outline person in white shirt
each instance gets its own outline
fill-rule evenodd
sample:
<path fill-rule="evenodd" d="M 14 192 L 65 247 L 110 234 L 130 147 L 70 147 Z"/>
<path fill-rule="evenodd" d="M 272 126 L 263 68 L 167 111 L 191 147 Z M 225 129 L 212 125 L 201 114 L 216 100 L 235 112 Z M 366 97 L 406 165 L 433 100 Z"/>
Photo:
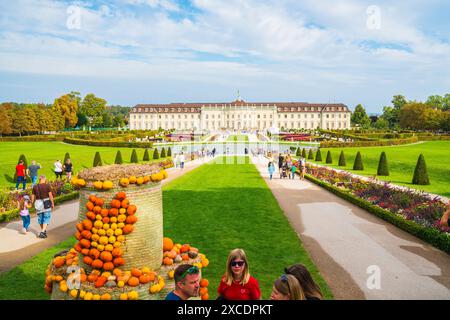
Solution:
<path fill-rule="evenodd" d="M 185 158 L 184 154 L 182 153 L 179 155 L 180 167 L 182 169 L 184 168 Z"/>
<path fill-rule="evenodd" d="M 54 170 L 57 180 L 59 176 L 60 179 L 62 179 L 63 167 L 62 163 L 59 161 L 61 160 L 57 160 L 54 164 Z"/>

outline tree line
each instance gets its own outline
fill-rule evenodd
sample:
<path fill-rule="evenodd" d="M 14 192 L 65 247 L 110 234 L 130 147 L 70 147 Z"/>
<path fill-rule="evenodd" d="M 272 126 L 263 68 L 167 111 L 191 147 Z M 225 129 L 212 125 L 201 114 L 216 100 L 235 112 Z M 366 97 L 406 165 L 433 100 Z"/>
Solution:
<path fill-rule="evenodd" d="M 122 127 L 128 124 L 128 120 L 129 108 L 121 106 L 107 106 L 107 101 L 92 94 L 88 94 L 82 99 L 79 92 L 71 92 L 55 99 L 53 104 L 33 103 L 29 104 L 23 103 L 6 102 L 0 104 L 0 134 L 5 135 L 16 134 L 20 135 L 25 134 L 34 134 L 52 131 L 60 131 L 65 129 L 87 127 Z"/>
<path fill-rule="evenodd" d="M 383 109 L 383 114 L 373 123 L 361 104 L 357 105 L 351 119 L 353 125 L 358 125 L 364 129 L 372 128 L 383 129 L 404 129 L 419 130 L 450 131 L 450 94 L 445 94 L 444 96 L 434 95 L 428 97 L 427 101 L 423 102 L 413 100 L 411 101 L 402 95 L 395 95 L 392 100 L 392 106 L 385 106 Z"/>

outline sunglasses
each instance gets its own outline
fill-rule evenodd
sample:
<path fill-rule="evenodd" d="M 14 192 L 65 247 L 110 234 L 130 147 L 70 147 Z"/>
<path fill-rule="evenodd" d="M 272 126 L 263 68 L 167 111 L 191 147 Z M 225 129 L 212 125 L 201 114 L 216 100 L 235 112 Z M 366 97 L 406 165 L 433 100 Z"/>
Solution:
<path fill-rule="evenodd" d="M 183 278 L 188 274 L 195 274 L 199 273 L 199 268 L 197 266 L 193 266 L 191 267 L 184 272 L 181 276 L 181 278 Z"/>
<path fill-rule="evenodd" d="M 232 261 L 231 264 L 232 267 L 236 267 L 236 266 L 240 267 L 244 266 L 245 262 L 246 261 Z"/>

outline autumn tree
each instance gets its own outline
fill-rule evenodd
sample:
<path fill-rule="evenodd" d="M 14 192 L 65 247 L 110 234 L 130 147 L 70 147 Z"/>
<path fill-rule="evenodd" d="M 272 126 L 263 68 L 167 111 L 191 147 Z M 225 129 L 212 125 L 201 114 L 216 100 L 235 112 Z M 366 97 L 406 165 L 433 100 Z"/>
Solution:
<path fill-rule="evenodd" d="M 8 110 L 6 106 L 1 105 L 0 108 L 0 135 L 13 133 L 12 132 L 12 121 Z"/>
<path fill-rule="evenodd" d="M 78 119 L 77 115 L 78 107 L 78 99 L 76 95 L 70 94 L 67 94 L 55 99 L 53 106 L 54 110 L 62 115 L 64 124 L 64 128 L 70 128 L 74 127 L 77 123 Z"/>
<path fill-rule="evenodd" d="M 101 98 L 97 97 L 93 94 L 87 94 L 84 98 L 81 105 L 80 109 L 81 113 L 85 115 L 88 119 L 90 125 L 95 126 L 101 126 L 103 122 L 103 115 L 107 101 Z"/>

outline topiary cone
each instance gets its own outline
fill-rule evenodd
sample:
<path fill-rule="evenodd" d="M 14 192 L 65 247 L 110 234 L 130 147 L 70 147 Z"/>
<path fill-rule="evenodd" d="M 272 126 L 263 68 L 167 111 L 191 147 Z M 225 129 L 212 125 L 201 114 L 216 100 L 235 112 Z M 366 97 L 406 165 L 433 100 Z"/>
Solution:
<path fill-rule="evenodd" d="M 413 178 L 412 183 L 418 185 L 428 185 L 430 184 L 425 161 L 424 156 L 420 153 L 415 169 Z"/>
<path fill-rule="evenodd" d="M 99 152 L 97 151 L 95 155 L 93 163 L 93 167 L 102 166 L 102 162 L 101 157 Z"/>
<path fill-rule="evenodd" d="M 121 152 L 119 149 L 116 154 L 115 162 L 113 163 L 118 164 L 122 164 L 123 162 Z"/>
<path fill-rule="evenodd" d="M 159 159 L 159 153 L 157 148 L 155 148 L 153 155 L 153 159 Z"/>
<path fill-rule="evenodd" d="M 330 150 L 329 149 L 327 153 L 326 162 L 327 164 L 331 164 L 332 162 L 332 158 Z"/>
<path fill-rule="evenodd" d="M 389 171 L 388 167 L 387 158 L 385 152 L 382 152 L 380 156 L 377 172 L 377 175 L 382 176 L 389 176 Z"/>
<path fill-rule="evenodd" d="M 306 156 L 306 150 L 304 147 L 302 150 L 301 156 L 306 159 L 307 154 Z"/>
<path fill-rule="evenodd" d="M 296 155 L 298 158 L 301 154 L 300 147 L 298 147 L 296 151 Z"/>
<path fill-rule="evenodd" d="M 321 152 L 319 147 L 316 153 L 315 161 L 322 161 Z"/>
<path fill-rule="evenodd" d="M 314 157 L 312 149 L 310 147 L 308 155 L 308 159 L 314 159 Z"/>
<path fill-rule="evenodd" d="M 134 149 L 133 149 L 130 160 L 131 163 L 138 163 L 138 159 L 136 150 Z"/>
<path fill-rule="evenodd" d="M 357 155 L 356 156 L 353 168 L 353 170 L 364 170 L 364 169 L 361 156 L 360 152 L 358 151 Z"/>
<path fill-rule="evenodd" d="M 345 156 L 343 150 L 342 150 L 340 154 L 339 160 L 339 164 L 337 165 L 342 166 L 346 166 L 346 161 Z"/>
<path fill-rule="evenodd" d="M 143 161 L 150 161 L 149 152 L 148 154 L 148 149 L 145 149 L 144 155 L 143 157 Z"/>

